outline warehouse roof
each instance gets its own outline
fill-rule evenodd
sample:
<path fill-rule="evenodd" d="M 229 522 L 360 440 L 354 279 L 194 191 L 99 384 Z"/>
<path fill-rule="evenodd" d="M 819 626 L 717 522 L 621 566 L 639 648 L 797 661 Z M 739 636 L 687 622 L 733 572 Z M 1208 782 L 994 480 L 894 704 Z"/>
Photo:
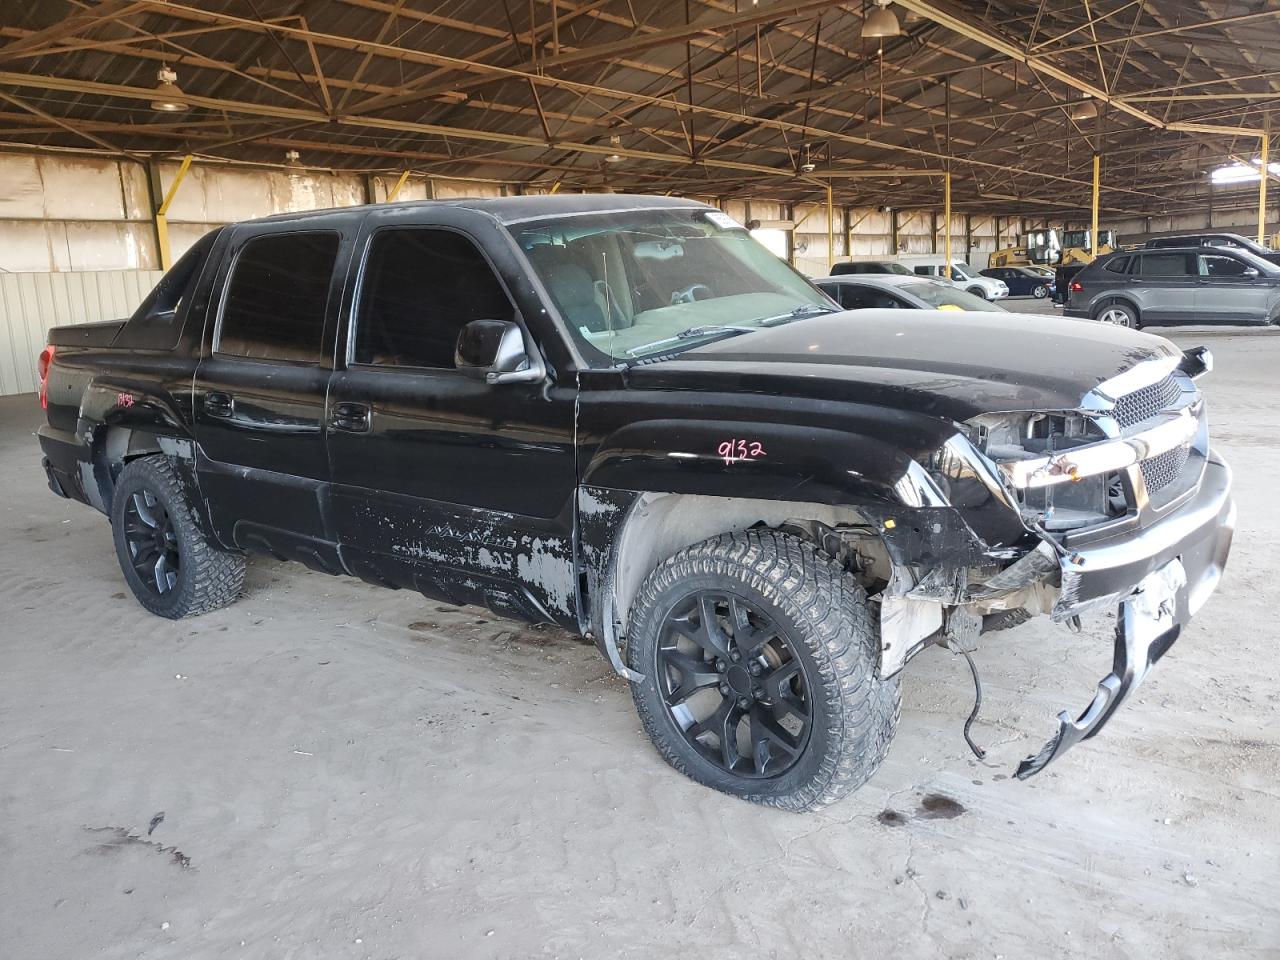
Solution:
<path fill-rule="evenodd" d="M 1185 186 L 1204 170 L 1253 153 L 1265 111 L 1280 101 L 1276 74 L 1265 66 L 1280 50 L 1280 12 L 1272 4 L 1191 2 L 1015 0 L 960 4 L 934 0 L 897 0 L 901 34 L 881 40 L 862 38 L 864 5 L 815 0 L 752 3 L 718 0 L 642 4 L 629 0 L 191 0 L 51 0 L 0 7 L 0 141 L 43 147 L 81 147 L 143 156 L 185 154 L 281 165 L 292 150 L 304 166 L 382 171 L 411 167 L 421 173 L 560 188 L 809 198 L 831 182 L 841 202 L 935 203 L 945 168 L 953 169 L 956 208 L 986 212 L 1087 206 L 1093 152 L 1105 154 L 1104 209 L 1150 211 L 1195 202 Z M 173 68 L 187 112 L 156 112 L 158 71 Z"/>

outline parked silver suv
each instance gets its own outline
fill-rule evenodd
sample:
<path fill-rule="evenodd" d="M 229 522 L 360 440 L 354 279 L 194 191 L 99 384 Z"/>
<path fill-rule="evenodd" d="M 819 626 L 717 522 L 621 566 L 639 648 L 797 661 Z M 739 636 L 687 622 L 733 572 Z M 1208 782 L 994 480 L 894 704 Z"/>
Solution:
<path fill-rule="evenodd" d="M 1095 260 L 1069 281 L 1064 315 L 1089 318 L 1128 327 L 1189 323 L 1276 323 L 1280 318 L 1280 268 L 1245 250 L 1236 248 L 1195 246 L 1175 249 L 1144 249 L 1120 252 Z"/>

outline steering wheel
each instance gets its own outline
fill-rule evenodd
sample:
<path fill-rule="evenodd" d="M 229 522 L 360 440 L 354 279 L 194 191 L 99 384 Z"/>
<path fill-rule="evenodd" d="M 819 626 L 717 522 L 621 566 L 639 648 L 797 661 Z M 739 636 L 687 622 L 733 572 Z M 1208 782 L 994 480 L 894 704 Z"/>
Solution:
<path fill-rule="evenodd" d="M 706 284 L 696 283 L 682 290 L 674 291 L 671 296 L 671 304 L 683 304 L 711 298 L 714 294 Z"/>

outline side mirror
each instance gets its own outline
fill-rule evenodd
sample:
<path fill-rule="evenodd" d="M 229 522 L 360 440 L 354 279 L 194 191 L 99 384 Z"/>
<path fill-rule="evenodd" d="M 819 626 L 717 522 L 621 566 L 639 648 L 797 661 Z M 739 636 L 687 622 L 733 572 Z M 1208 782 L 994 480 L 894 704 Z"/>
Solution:
<path fill-rule="evenodd" d="M 455 366 L 460 371 L 492 384 L 538 381 L 544 374 L 541 363 L 531 361 L 520 327 L 512 321 L 486 320 L 471 321 L 463 327 L 459 334 L 455 351 Z"/>
<path fill-rule="evenodd" d="M 1257 278 L 1260 274 L 1257 268 L 1249 266 L 1250 267 L 1245 267 L 1240 275 L 1246 278 Z"/>

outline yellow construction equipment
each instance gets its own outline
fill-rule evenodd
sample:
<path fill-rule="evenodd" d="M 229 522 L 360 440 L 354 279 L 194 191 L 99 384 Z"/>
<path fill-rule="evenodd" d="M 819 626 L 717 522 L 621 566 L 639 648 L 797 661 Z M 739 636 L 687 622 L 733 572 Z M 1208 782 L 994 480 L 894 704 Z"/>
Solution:
<path fill-rule="evenodd" d="M 1059 262 L 1063 264 L 1088 264 L 1097 256 L 1108 254 L 1119 248 L 1115 230 L 1098 230 L 1099 243 L 1095 251 L 1090 229 L 1082 230 L 1066 230 L 1063 234 L 1063 243 Z"/>
<path fill-rule="evenodd" d="M 1022 235 L 1018 246 L 1004 248 L 994 251 L 990 256 L 988 266 L 993 267 L 1009 267 L 1039 265 L 1052 266 L 1058 262 L 1061 250 L 1057 231 L 1050 228 L 1031 231 Z"/>

